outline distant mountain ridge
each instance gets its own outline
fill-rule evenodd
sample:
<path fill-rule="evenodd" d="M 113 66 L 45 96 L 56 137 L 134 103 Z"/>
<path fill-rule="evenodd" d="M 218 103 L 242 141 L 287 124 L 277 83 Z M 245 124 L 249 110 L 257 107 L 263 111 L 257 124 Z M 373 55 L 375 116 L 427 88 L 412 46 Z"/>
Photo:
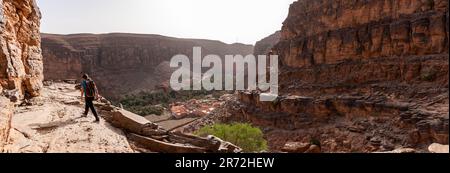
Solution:
<path fill-rule="evenodd" d="M 254 55 L 264 55 L 268 54 L 273 47 L 280 41 L 281 35 L 281 31 L 278 31 L 273 34 L 259 41 L 255 44 L 254 51 Z"/>

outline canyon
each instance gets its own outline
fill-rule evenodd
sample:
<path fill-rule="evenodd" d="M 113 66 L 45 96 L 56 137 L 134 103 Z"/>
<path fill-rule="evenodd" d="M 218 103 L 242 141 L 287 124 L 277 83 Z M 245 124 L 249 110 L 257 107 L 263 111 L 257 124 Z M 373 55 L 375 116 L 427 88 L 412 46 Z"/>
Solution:
<path fill-rule="evenodd" d="M 442 0 L 427 1 L 377 0 L 360 1 L 354 0 L 299 0 L 291 5 L 289 14 L 283 25 L 280 40 L 271 50 L 281 58 L 280 83 L 280 97 L 274 102 L 259 102 L 259 92 L 240 92 L 239 102 L 230 107 L 235 109 L 234 115 L 230 117 L 231 121 L 247 121 L 266 129 L 266 136 L 273 150 L 282 150 L 283 146 L 292 142 L 308 144 L 312 141 L 320 142 L 323 152 L 381 152 L 404 148 L 413 148 L 420 152 L 427 151 L 427 147 L 432 143 L 448 144 L 448 69 L 449 55 L 448 26 L 449 22 L 448 1 Z"/>
<path fill-rule="evenodd" d="M 81 73 L 87 73 L 91 75 L 99 87 L 101 93 L 110 100 L 117 100 L 122 95 L 137 93 L 141 91 L 151 91 L 163 87 L 164 83 L 168 88 L 168 82 L 174 70 L 170 68 L 170 61 L 172 57 L 179 54 L 188 55 L 192 55 L 193 51 L 193 47 L 201 47 L 203 55 L 213 54 L 221 56 L 238 54 L 245 55 L 251 54 L 254 46 L 235 43 L 237 44 L 227 44 L 217 41 L 194 39 L 184 39 L 174 38 L 157 35 L 129 34 L 119 33 L 94 35 L 90 34 L 59 35 L 49 34 L 42 34 L 42 45 L 43 55 L 45 59 L 44 64 L 44 73 L 46 80 L 54 80 L 79 79 Z"/>
<path fill-rule="evenodd" d="M 448 152 L 449 92 L 448 82 L 449 74 L 449 17 L 448 0 L 299 0 L 293 3 L 280 31 L 258 42 L 255 46 L 239 44 L 226 44 L 218 41 L 175 38 L 157 35 L 116 33 L 106 34 L 80 34 L 62 35 L 39 33 L 41 13 L 34 0 L 0 0 L 0 152 L 105 152 L 220 153 L 231 153 L 242 152 L 239 147 L 212 136 L 204 138 L 190 135 L 199 128 L 217 123 L 247 122 L 262 129 L 272 152 L 316 153 L 363 152 L 369 153 L 376 152 L 400 153 L 411 152 Z M 94 77 L 102 95 L 114 102 L 125 95 L 168 88 L 168 81 L 174 69 L 170 69 L 170 59 L 177 54 L 192 55 L 195 46 L 202 47 L 203 54 L 230 55 L 267 54 L 272 53 L 280 57 L 279 86 L 280 96 L 273 102 L 261 102 L 259 91 L 245 91 L 214 98 L 174 103 L 169 111 L 180 117 L 151 115 L 143 117 L 113 105 L 105 99 L 95 103 L 102 117 L 102 122 L 98 124 L 89 122 L 89 118 L 80 117 L 83 104 L 75 85 L 83 72 Z"/>

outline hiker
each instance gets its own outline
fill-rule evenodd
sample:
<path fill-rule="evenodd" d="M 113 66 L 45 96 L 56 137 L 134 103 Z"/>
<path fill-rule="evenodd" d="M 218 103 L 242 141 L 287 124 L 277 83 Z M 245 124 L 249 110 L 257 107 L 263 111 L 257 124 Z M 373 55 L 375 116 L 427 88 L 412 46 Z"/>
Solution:
<path fill-rule="evenodd" d="M 81 98 L 85 97 L 85 111 L 82 117 L 87 117 L 90 108 L 95 117 L 95 121 L 93 122 L 99 122 L 100 120 L 94 106 L 93 101 L 98 99 L 98 91 L 94 81 L 86 74 L 85 73 L 82 77 L 81 88 Z"/>

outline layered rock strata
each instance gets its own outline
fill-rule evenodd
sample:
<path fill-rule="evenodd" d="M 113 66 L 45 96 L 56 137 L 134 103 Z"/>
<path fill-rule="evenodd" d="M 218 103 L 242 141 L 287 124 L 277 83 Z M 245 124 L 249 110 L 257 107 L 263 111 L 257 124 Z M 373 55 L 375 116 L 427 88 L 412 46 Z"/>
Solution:
<path fill-rule="evenodd" d="M 273 149 L 278 150 L 287 142 L 301 142 L 320 141 L 323 152 L 363 152 L 386 151 L 404 147 L 413 147 L 426 152 L 426 147 L 434 142 L 448 144 L 448 64 L 449 60 L 448 47 L 448 0 L 408 0 L 370 0 L 366 1 L 348 0 L 299 0 L 291 5 L 289 15 L 282 28 L 280 42 L 274 46 L 273 51 L 279 55 L 281 64 L 280 77 L 280 88 L 281 94 L 277 101 L 269 103 L 260 102 L 258 93 L 244 92 L 240 94 L 240 105 L 235 107 L 236 111 L 235 119 L 249 121 L 266 129 L 266 135 Z"/>

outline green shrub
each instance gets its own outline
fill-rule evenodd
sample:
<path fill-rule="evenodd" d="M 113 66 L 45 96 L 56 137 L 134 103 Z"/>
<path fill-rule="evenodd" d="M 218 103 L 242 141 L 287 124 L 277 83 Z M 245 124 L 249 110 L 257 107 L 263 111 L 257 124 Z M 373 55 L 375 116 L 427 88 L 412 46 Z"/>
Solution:
<path fill-rule="evenodd" d="M 258 128 L 253 127 L 249 124 L 237 123 L 232 124 L 216 124 L 212 126 L 208 126 L 201 129 L 194 133 L 199 136 L 214 135 L 226 141 L 228 141 L 242 148 L 244 152 L 259 152 L 267 149 L 267 141 L 263 137 L 262 131 Z"/>

